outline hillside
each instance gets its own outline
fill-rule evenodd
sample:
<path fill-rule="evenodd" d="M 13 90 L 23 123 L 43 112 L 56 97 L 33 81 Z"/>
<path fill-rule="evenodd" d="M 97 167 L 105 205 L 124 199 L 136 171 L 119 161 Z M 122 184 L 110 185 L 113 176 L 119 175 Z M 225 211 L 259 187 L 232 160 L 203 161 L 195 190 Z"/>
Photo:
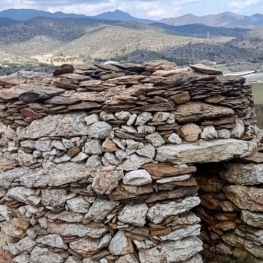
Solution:
<path fill-rule="evenodd" d="M 187 14 L 183 16 L 172 18 L 165 18 L 160 20 L 161 23 L 164 23 L 170 25 L 176 26 L 196 23 L 203 24 L 209 26 L 222 27 L 220 26 L 227 27 L 249 27 L 263 25 L 263 15 L 259 14 L 255 14 L 251 16 L 246 16 L 240 15 L 230 12 L 222 12 L 224 13 L 202 16 L 196 16 L 191 14 Z"/>
<path fill-rule="evenodd" d="M 5 27 L 13 25 L 20 23 L 20 21 L 12 19 L 5 17 L 0 17 L 0 28 L 3 27 Z"/>

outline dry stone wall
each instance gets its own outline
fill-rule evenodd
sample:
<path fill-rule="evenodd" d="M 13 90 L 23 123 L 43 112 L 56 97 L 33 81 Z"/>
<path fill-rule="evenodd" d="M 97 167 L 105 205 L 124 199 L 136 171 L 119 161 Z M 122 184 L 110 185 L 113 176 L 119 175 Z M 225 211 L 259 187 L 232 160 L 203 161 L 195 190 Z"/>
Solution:
<path fill-rule="evenodd" d="M 189 68 L 178 69 L 175 64 L 165 61 L 153 61 L 143 65 L 123 64 L 64 66 L 54 72 L 54 77 L 41 75 L 33 78 L 0 78 L 0 220 L 2 248 L 10 254 L 14 263 L 40 263 L 45 262 L 82 263 L 161 263 L 170 262 L 201 263 L 202 259 L 199 253 L 212 245 L 221 253 L 233 254 L 249 252 L 258 257 L 262 256 L 260 248 L 263 244 L 261 234 L 263 227 L 263 191 L 261 187 L 263 180 L 263 159 L 259 144 L 261 137 L 255 121 L 251 88 L 244 84 L 244 79 L 224 78 L 218 71 L 199 65 Z"/>

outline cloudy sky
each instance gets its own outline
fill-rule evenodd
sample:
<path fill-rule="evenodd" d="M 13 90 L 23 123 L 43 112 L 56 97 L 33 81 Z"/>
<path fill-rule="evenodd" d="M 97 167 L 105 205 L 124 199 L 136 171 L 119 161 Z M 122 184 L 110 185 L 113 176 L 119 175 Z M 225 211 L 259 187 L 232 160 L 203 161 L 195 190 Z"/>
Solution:
<path fill-rule="evenodd" d="M 142 18 L 159 19 L 166 17 L 174 17 L 190 13 L 197 15 L 213 14 L 225 11 L 231 11 L 240 14 L 251 15 L 257 13 L 263 13 L 263 0 L 74 0 L 76 1 L 65 0 L 0 0 L 0 10 L 3 10 L 11 8 L 30 8 L 49 11 L 51 12 L 60 11 L 67 13 L 75 13 L 89 15 L 95 15 L 107 11 L 111 11 L 118 9 L 129 13 L 134 16 Z"/>

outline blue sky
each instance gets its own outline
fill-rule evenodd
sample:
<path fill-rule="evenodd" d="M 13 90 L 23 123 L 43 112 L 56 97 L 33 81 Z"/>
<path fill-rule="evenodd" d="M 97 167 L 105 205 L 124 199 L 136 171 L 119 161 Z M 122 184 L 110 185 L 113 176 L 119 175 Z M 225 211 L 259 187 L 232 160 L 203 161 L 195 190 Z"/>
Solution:
<path fill-rule="evenodd" d="M 190 13 L 197 15 L 202 15 L 213 14 L 227 11 L 231 11 L 239 14 L 250 15 L 257 13 L 263 13 L 263 0 L 76 0 L 74 1 L 64 0 L 0 0 L 0 10 L 12 8 L 32 8 L 41 10 L 52 11 L 50 12 L 61 11 L 67 13 L 76 13 L 88 15 L 95 15 L 100 13 L 117 9 L 127 12 L 134 16 L 144 18 L 154 19 L 156 20 L 167 17 L 174 17 Z"/>

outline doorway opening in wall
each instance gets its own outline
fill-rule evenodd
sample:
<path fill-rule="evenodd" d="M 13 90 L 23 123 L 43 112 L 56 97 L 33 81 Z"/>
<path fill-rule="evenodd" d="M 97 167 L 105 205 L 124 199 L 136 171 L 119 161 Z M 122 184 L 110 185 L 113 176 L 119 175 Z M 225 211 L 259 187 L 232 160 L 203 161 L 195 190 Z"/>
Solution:
<path fill-rule="evenodd" d="M 239 243 L 232 240 L 236 238 L 236 233 L 240 233 L 244 228 L 244 223 L 242 220 L 242 214 L 239 208 L 228 198 L 229 196 L 228 187 L 234 186 L 236 185 L 225 180 L 231 167 L 239 165 L 239 160 L 233 160 L 229 162 L 213 163 L 195 164 L 197 171 L 194 175 L 195 178 L 199 187 L 198 195 L 201 200 L 201 204 L 192 211 L 201 219 L 201 233 L 199 237 L 203 243 L 203 250 L 201 254 L 204 263 L 255 263 L 260 262 L 243 247 L 241 241 L 240 246 L 236 245 Z"/>

